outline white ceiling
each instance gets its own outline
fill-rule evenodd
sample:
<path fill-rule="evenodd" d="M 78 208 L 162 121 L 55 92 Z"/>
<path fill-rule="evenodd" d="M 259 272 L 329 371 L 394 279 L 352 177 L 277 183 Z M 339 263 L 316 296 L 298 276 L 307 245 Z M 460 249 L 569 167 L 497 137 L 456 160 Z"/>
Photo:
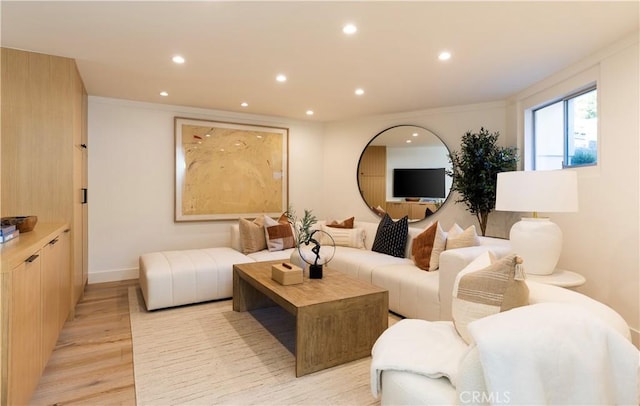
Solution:
<path fill-rule="evenodd" d="M 1 46 L 75 58 L 89 95 L 324 121 L 498 100 L 511 95 L 606 46 L 639 30 L 639 1 L 532 2 L 432 2 L 338 2 L 183 2 L 114 2 L 1 1 Z M 349 37 L 340 31 L 346 22 L 356 23 L 359 32 Z M 454 56 L 444 64 L 436 58 L 439 52 L 446 49 Z M 170 58 L 177 53 L 186 57 L 185 65 L 175 65 Z M 277 73 L 285 73 L 289 79 L 285 84 L 274 81 Z M 362 96 L 353 95 L 358 86 L 367 92 Z M 307 108 L 316 111 L 312 118 L 305 115 Z M 163 90 L 170 92 L 168 98 L 158 95 Z M 244 100 L 250 104 L 246 109 L 239 106 Z"/>

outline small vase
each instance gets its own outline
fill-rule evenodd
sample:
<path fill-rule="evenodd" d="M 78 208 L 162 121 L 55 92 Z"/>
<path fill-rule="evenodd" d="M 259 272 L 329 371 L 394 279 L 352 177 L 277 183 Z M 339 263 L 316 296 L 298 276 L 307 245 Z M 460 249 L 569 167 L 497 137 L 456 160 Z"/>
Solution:
<path fill-rule="evenodd" d="M 303 274 L 304 276 L 308 276 L 308 269 L 307 269 L 309 265 L 303 260 L 296 246 L 292 252 L 290 256 L 290 262 L 294 265 L 298 266 L 299 267 L 303 270 Z"/>

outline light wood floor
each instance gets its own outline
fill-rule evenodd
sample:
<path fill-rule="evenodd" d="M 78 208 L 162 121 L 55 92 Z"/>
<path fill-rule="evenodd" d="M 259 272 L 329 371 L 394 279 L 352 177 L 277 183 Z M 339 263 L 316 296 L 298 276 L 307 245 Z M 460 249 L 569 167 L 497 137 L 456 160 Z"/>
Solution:
<path fill-rule="evenodd" d="M 31 401 L 32 405 L 60 405 L 65 404 L 88 405 L 135 405 L 135 393 L 133 369 L 132 347 L 128 299 L 128 287 L 138 285 L 138 280 L 88 285 L 82 300 L 77 304 L 75 320 L 67 321 L 61 333 L 55 349 L 51 356 Z"/>

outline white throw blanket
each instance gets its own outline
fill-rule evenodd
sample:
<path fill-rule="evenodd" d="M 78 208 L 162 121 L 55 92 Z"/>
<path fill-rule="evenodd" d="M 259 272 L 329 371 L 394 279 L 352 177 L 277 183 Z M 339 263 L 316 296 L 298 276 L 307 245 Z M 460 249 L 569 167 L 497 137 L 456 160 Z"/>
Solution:
<path fill-rule="evenodd" d="M 467 345 L 458 334 L 451 322 L 432 322 L 415 319 L 405 319 L 398 322 L 382 334 L 376 342 L 372 350 L 371 379 L 371 388 L 373 396 L 378 398 L 381 390 L 381 373 L 385 370 L 406 371 L 434 378 L 446 377 L 454 383 L 460 361 L 468 349 Z"/>
<path fill-rule="evenodd" d="M 582 404 L 606 404 L 615 405 L 638 404 L 638 371 L 640 354 L 636 348 L 618 332 L 580 306 L 566 303 L 542 303 L 522 307 L 478 320 L 468 326 L 478 350 L 486 384 L 487 393 L 497 399 L 508 399 L 510 404 Z"/>

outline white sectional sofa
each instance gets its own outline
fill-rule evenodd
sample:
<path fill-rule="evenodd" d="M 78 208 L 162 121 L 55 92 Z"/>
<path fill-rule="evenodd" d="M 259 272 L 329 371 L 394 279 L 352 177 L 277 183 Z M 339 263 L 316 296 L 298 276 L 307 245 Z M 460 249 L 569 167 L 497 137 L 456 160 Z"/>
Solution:
<path fill-rule="evenodd" d="M 477 237 L 481 245 L 470 247 L 445 250 L 440 256 L 440 266 L 438 270 L 429 272 L 419 269 L 411 260 L 411 246 L 413 238 L 424 231 L 424 227 L 410 227 L 404 259 L 376 252 L 371 250 L 379 223 L 367 222 L 355 222 L 353 227 L 365 229 L 365 249 L 337 246 L 335 254 L 328 266 L 356 278 L 364 280 L 389 291 L 389 310 L 408 318 L 417 318 L 427 320 L 451 320 L 451 294 L 457 273 L 482 253 L 490 249 L 498 258 L 506 255 L 511 248 L 508 240 L 489 237 Z M 247 255 L 253 260 L 260 261 L 286 259 L 290 257 L 292 249 L 272 252 L 265 250 Z M 231 225 L 231 247 L 241 252 L 239 229 L 238 225 Z M 321 226 L 324 222 L 318 222 L 317 227 Z"/>
<path fill-rule="evenodd" d="M 429 320 L 451 320 L 451 294 L 457 273 L 484 251 L 491 250 L 498 258 L 510 252 L 510 241 L 489 237 L 478 237 L 481 245 L 444 251 L 440 256 L 439 270 L 428 272 L 421 270 L 410 260 L 412 239 L 423 231 L 423 227 L 410 227 L 404 259 L 371 251 L 378 225 L 372 222 L 355 222 L 354 227 L 364 229 L 365 239 L 363 249 L 337 246 L 334 258 L 327 266 L 389 290 L 389 310 L 405 317 Z M 140 284 L 147 308 L 151 310 L 231 297 L 232 287 L 232 264 L 245 262 L 289 259 L 293 250 L 272 251 L 264 250 L 244 255 L 242 251 L 239 224 L 233 224 L 230 229 L 230 247 L 148 253 L 140 256 Z M 324 223 L 318 222 L 317 228 Z"/>

